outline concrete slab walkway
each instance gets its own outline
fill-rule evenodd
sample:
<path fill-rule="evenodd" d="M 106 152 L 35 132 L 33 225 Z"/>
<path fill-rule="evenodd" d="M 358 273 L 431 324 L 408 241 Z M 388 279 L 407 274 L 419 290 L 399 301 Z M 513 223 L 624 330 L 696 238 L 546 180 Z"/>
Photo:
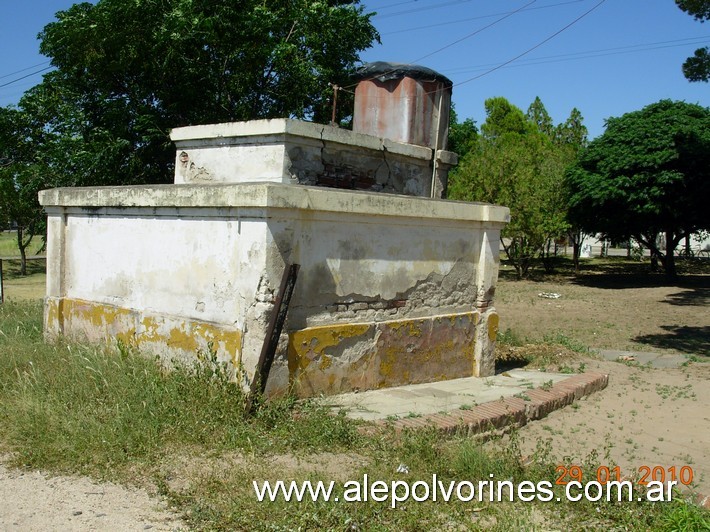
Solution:
<path fill-rule="evenodd" d="M 346 411 L 348 417 L 375 422 L 377 424 L 392 424 L 396 429 L 434 427 L 447 432 L 479 433 L 511 426 L 521 426 L 532 420 L 546 416 L 549 412 L 570 404 L 575 400 L 606 387 L 609 375 L 589 372 L 573 375 L 516 369 L 488 378 L 467 378 L 345 394 L 324 398 L 323 402 L 334 409 Z"/>
<path fill-rule="evenodd" d="M 621 350 L 595 350 L 598 355 L 605 360 L 622 362 L 626 361 L 636 363 L 640 365 L 649 365 L 654 368 L 674 368 L 679 367 L 688 362 L 688 357 L 680 354 L 664 354 L 649 352 L 623 351 Z"/>

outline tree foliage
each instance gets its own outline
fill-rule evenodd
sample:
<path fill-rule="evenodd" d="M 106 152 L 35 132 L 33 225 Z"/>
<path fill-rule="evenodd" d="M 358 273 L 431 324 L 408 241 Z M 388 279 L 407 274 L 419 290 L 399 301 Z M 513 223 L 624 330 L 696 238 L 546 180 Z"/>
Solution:
<path fill-rule="evenodd" d="M 567 173 L 567 181 L 571 195 L 570 207 L 572 218 L 582 227 L 590 231 L 603 233 L 605 237 L 619 241 L 634 238 L 660 257 L 669 278 L 676 275 L 673 251 L 682 238 L 699 230 L 710 228 L 710 210 L 707 205 L 710 194 L 710 109 L 693 104 L 663 100 L 638 111 L 608 119 L 605 133 L 590 143 L 580 156 L 579 162 Z M 662 233 L 666 240 L 665 256 L 661 253 L 655 237 Z"/>
<path fill-rule="evenodd" d="M 25 276 L 27 269 L 26 252 L 35 235 L 44 228 L 44 217 L 37 201 L 38 191 L 44 188 L 50 171 L 42 159 L 37 155 L 32 142 L 35 137 L 26 115 L 19 110 L 0 108 L 0 229 L 14 227 L 21 258 L 21 274 Z"/>
<path fill-rule="evenodd" d="M 331 83 L 343 85 L 353 72 L 359 53 L 380 37 L 357 0 L 100 0 L 94 4 L 81 2 L 60 13 L 40 34 L 42 53 L 50 57 L 53 70 L 23 96 L 17 109 L 2 109 L 2 162 L 3 217 L 16 222 L 34 217 L 39 210 L 35 191 L 53 186 L 116 185 L 172 182 L 174 148 L 168 136 L 171 127 L 276 117 L 330 119 Z M 31 235 L 36 224 L 19 224 Z M 22 196 L 9 211 L 13 193 Z"/>
<path fill-rule="evenodd" d="M 690 81 L 710 81 L 710 49 L 707 47 L 696 49 L 694 54 L 683 63 L 683 72 L 686 78 Z M 703 22 L 710 19 L 710 0 L 676 0 L 676 3 L 680 9 L 693 16 L 698 21 Z"/>
<path fill-rule="evenodd" d="M 360 53 L 379 36 L 357 0 L 134 0 L 99 0 L 95 5 L 83 2 L 57 14 L 57 20 L 47 25 L 40 35 L 42 53 L 50 57 L 56 70 L 46 76 L 42 84 L 30 91 L 20 103 L 39 120 L 46 120 L 48 128 L 63 138 L 67 166 L 62 173 L 71 184 L 116 184 L 170 182 L 174 153 L 168 135 L 171 128 L 180 126 L 275 117 L 307 117 L 323 120 L 330 115 L 328 107 L 332 93 L 328 83 L 345 83 Z"/>
<path fill-rule="evenodd" d="M 478 130 L 473 119 L 469 118 L 460 123 L 452 101 L 450 115 L 448 139 L 448 150 L 456 153 L 459 157 L 463 157 L 467 153 L 474 147 L 477 141 L 478 134 Z"/>
<path fill-rule="evenodd" d="M 457 169 L 451 174 L 450 197 L 454 199 L 491 202 L 508 206 L 511 210 L 511 221 L 503 231 L 502 240 L 506 254 L 520 277 L 527 275 L 533 261 L 544 254 L 548 242 L 562 235 L 569 227 L 566 218 L 567 199 L 562 185 L 565 169 L 576 157 L 579 143 L 586 140 L 586 128 L 582 125 L 580 112 L 575 110 L 564 124 L 555 126 L 540 99 L 535 100 L 526 114 L 502 97 L 487 99 L 485 105 L 487 116 L 474 146 L 462 159 Z"/>

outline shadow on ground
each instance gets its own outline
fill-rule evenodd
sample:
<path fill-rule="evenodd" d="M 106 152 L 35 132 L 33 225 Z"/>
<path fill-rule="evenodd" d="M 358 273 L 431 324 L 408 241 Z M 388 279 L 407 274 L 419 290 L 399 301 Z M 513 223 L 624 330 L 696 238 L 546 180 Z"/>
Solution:
<path fill-rule="evenodd" d="M 570 282 L 594 288 L 611 289 L 640 288 L 670 286 L 710 289 L 710 258 L 696 258 L 677 261 L 678 278 L 670 282 L 662 271 L 652 271 L 649 261 L 640 262 L 621 257 L 613 257 L 582 259 L 579 275 L 575 276 L 572 260 L 567 257 L 554 257 L 552 261 L 554 271 L 546 273 L 540 262 L 536 262 L 526 278 L 528 282 L 565 283 Z M 500 279 L 508 281 L 518 281 L 517 275 L 510 262 L 504 259 L 499 274 Z"/>
<path fill-rule="evenodd" d="M 674 281 L 668 281 L 663 274 L 653 273 L 640 274 L 636 273 L 626 274 L 603 273 L 590 275 L 581 275 L 572 281 L 577 284 L 593 288 L 606 289 L 621 289 L 648 288 L 670 286 L 682 289 L 687 288 L 698 292 L 697 296 L 707 297 L 710 292 L 710 277 L 706 275 L 686 275 L 680 276 Z M 693 296 L 686 300 L 692 300 Z"/>
<path fill-rule="evenodd" d="M 3 259 L 2 262 L 3 277 L 5 280 L 22 278 L 23 277 L 20 273 L 20 265 L 21 263 L 19 259 Z M 38 273 L 44 273 L 46 269 L 46 261 L 43 257 L 42 259 L 29 259 L 27 262 L 27 275 L 29 276 Z"/>
<path fill-rule="evenodd" d="M 668 295 L 661 303 L 667 303 L 672 305 L 687 306 L 706 306 L 710 305 L 710 287 L 697 286 L 692 288 L 681 291 L 677 293 Z"/>
<path fill-rule="evenodd" d="M 633 341 L 658 348 L 667 349 L 674 349 L 688 354 L 697 355 L 710 358 L 710 326 L 693 327 L 687 326 L 675 326 L 665 325 L 660 327 L 668 333 L 642 335 L 634 338 Z"/>

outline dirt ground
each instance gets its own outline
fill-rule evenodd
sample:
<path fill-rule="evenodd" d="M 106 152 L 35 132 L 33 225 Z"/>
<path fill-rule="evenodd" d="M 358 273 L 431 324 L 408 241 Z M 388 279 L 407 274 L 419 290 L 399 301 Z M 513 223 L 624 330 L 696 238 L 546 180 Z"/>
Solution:
<path fill-rule="evenodd" d="M 671 469 L 687 466 L 693 470 L 693 488 L 710 495 L 710 391 L 710 275 L 686 275 L 678 286 L 665 286 L 656 278 L 618 276 L 611 274 L 588 275 L 577 282 L 568 276 L 542 282 L 506 280 L 504 272 L 496 297 L 504 337 L 535 341 L 563 336 L 573 343 L 596 348 L 694 355 L 688 365 L 674 369 L 656 369 L 590 358 L 584 361 L 587 369 L 610 374 L 608 388 L 521 429 L 519 435 L 524 452 L 532 454 L 538 444 L 548 445 L 552 454 L 565 466 L 580 465 L 595 451 L 600 463 L 618 464 L 625 474 L 643 475 L 645 468 L 661 467 L 670 478 Z M 72 477 L 51 477 L 40 473 L 9 470 L 0 464 L 0 530 L 85 530 L 140 529 L 171 530 L 183 527 L 177 516 L 165 511 L 160 501 L 144 491 Z M 43 275 L 38 283 L 23 281 L 7 287 L 8 295 L 32 297 L 43 290 Z M 538 296 L 541 292 L 561 295 L 556 300 Z"/>
<path fill-rule="evenodd" d="M 38 472 L 26 472 L 8 469 L 0 463 L 0 530 L 24 532 L 54 530 L 71 531 L 158 530 L 177 530 L 185 527 L 176 516 L 166 510 L 165 505 L 141 489 L 130 489 L 110 483 L 97 483 L 82 477 L 51 476 Z"/>
<path fill-rule="evenodd" d="M 495 305 L 500 315 L 500 331 L 509 330 L 520 339 L 540 340 L 561 333 L 591 348 L 690 354 L 710 357 L 710 276 L 692 275 L 685 277 L 676 286 L 662 286 L 660 278 L 600 274 L 583 276 L 578 283 L 572 278 L 564 277 L 554 282 L 514 281 L 502 279 L 497 289 Z M 558 299 L 543 298 L 538 294 L 560 294 Z"/>
<path fill-rule="evenodd" d="M 564 465 L 581 465 L 582 460 L 593 452 L 597 452 L 602 465 L 607 457 L 627 474 L 644 474 L 646 467 L 661 466 L 670 477 L 670 468 L 688 466 L 693 469 L 695 488 L 706 495 L 710 493 L 710 391 L 710 275 L 685 275 L 677 286 L 664 286 L 661 278 L 645 276 L 625 276 L 603 273 L 584 276 L 578 281 L 568 277 L 542 282 L 501 280 L 498 287 L 496 305 L 501 317 L 501 331 L 519 341 L 550 339 L 564 335 L 571 343 L 585 345 L 591 348 L 683 354 L 693 360 L 686 367 L 662 369 L 635 366 L 627 363 L 589 359 L 584 361 L 588 370 L 606 373 L 610 376 L 608 388 L 522 429 L 520 434 L 523 449 L 531 454 L 539 442 L 550 442 L 552 454 Z M 558 299 L 550 299 L 539 294 L 560 294 Z"/>
<path fill-rule="evenodd" d="M 610 375 L 608 387 L 521 429 L 519 435 L 523 451 L 532 455 L 539 442 L 549 443 L 551 454 L 559 464 L 569 467 L 575 465 L 581 466 L 591 453 L 597 452 L 599 465 L 617 464 L 624 475 L 640 477 L 647 473 L 644 466 L 652 470 L 659 465 L 664 470 L 667 480 L 671 480 L 673 466 L 679 478 L 681 468 L 687 466 L 693 470 L 693 490 L 710 496 L 710 411 L 707 407 L 710 402 L 710 363 L 696 363 L 676 369 L 655 369 L 616 362 L 586 360 L 587 370 L 601 372 Z M 662 480 L 658 469 L 657 480 Z"/>

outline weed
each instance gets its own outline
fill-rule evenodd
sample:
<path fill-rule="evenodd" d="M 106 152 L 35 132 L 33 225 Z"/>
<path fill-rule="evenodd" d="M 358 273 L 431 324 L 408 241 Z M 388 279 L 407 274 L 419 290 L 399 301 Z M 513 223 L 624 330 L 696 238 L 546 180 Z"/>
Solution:
<path fill-rule="evenodd" d="M 680 497 L 676 496 L 672 501 L 664 505 L 664 510 L 659 520 L 663 530 L 686 531 L 705 531 L 710 530 L 710 513 L 697 506 L 690 501 L 685 500 Z"/>
<path fill-rule="evenodd" d="M 553 381 L 551 380 L 547 380 L 549 381 L 545 381 L 541 386 L 540 384 L 540 389 L 547 391 L 549 391 L 553 386 Z"/>
<path fill-rule="evenodd" d="M 547 343 L 560 345 L 577 353 L 585 354 L 589 353 L 589 347 L 574 339 L 569 337 L 563 333 L 558 331 L 559 332 L 544 335 L 543 340 Z"/>
<path fill-rule="evenodd" d="M 506 328 L 505 331 L 499 332 L 497 336 L 497 342 L 509 345 L 518 347 L 522 346 L 526 343 L 524 339 L 519 336 L 513 331 L 509 328 Z"/>
<path fill-rule="evenodd" d="M 656 392 L 661 398 L 675 400 L 684 398 L 689 399 L 696 400 L 696 395 L 692 390 L 692 385 L 680 386 L 675 386 L 656 384 Z"/>

